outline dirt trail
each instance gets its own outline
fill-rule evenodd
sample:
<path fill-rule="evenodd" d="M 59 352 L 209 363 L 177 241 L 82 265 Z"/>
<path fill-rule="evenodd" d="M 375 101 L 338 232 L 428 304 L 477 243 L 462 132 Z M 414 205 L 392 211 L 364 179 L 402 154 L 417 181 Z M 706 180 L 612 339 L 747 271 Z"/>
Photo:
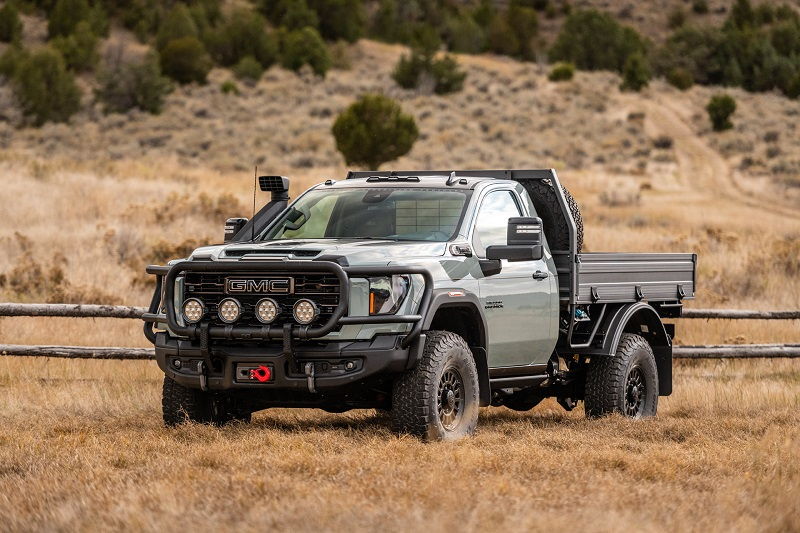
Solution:
<path fill-rule="evenodd" d="M 722 198 L 775 215 L 800 220 L 800 211 L 787 205 L 779 205 L 782 200 L 778 195 L 772 196 L 750 190 L 744 186 L 726 160 L 694 132 L 685 115 L 693 110 L 671 95 L 653 94 L 652 97 L 636 102 L 645 106 L 648 128 L 659 134 L 667 135 L 673 139 L 683 185 L 701 193 L 713 196 L 717 200 Z"/>

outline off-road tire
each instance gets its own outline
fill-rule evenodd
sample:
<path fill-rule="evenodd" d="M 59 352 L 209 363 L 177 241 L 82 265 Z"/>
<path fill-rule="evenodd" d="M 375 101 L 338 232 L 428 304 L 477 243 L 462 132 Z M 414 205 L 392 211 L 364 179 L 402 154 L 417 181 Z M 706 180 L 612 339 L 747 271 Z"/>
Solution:
<path fill-rule="evenodd" d="M 474 434 L 477 423 L 479 407 L 479 385 L 477 368 L 471 352 L 465 340 L 457 334 L 446 331 L 432 331 L 427 334 L 423 354 L 416 367 L 407 371 L 394 381 L 392 400 L 392 422 L 396 431 L 415 435 L 426 441 L 455 440 Z M 460 395 L 456 392 L 459 388 L 454 383 L 460 386 Z M 462 403 L 457 404 L 457 397 Z"/>
<path fill-rule="evenodd" d="M 526 180 L 521 183 L 530 196 L 538 215 L 542 220 L 545 236 L 551 250 L 569 250 L 570 234 L 568 225 L 561 213 L 561 206 L 552 183 L 548 180 Z M 577 253 L 582 251 L 584 233 L 581 213 L 577 203 L 567 189 L 562 186 L 562 191 L 576 226 Z"/>
<path fill-rule="evenodd" d="M 229 422 L 236 421 L 249 423 L 251 419 L 251 412 L 237 410 L 226 404 L 223 398 L 216 398 L 210 394 L 201 390 L 185 387 L 165 375 L 162 390 L 162 412 L 165 425 L 171 427 L 184 423 L 188 421 L 198 423 L 212 423 L 218 425 L 223 425 Z"/>
<path fill-rule="evenodd" d="M 658 376 L 655 358 L 651 347 L 643 337 L 635 334 L 625 333 L 621 338 L 614 357 L 594 357 L 591 361 L 586 375 L 585 392 L 585 412 L 588 417 L 599 417 L 613 413 L 619 413 L 632 418 L 639 418 L 655 416 L 657 411 L 658 397 Z M 637 379 L 644 385 L 644 389 L 634 394 L 631 387 Z"/>

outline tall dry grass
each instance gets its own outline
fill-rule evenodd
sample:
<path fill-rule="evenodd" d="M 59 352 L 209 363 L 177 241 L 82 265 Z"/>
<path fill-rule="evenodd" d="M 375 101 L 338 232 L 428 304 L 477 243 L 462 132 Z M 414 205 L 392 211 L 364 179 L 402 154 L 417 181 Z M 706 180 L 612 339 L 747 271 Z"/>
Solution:
<path fill-rule="evenodd" d="M 266 529 L 297 531 L 451 530 L 720 531 L 793 531 L 800 528 L 800 431 L 800 366 L 795 362 L 706 362 L 676 365 L 676 395 L 661 400 L 659 418 L 637 422 L 615 417 L 588 422 L 579 411 L 566 413 L 551 400 L 524 415 L 504 408 L 482 409 L 477 436 L 457 443 L 426 444 L 391 432 L 386 418 L 367 410 L 334 416 L 311 410 L 269 410 L 258 414 L 252 424 L 218 428 L 195 425 L 166 430 L 160 423 L 160 373 L 151 363 L 11 360 L 0 359 L 0 525 L 1 530 L 227 530 L 262 531 Z"/>

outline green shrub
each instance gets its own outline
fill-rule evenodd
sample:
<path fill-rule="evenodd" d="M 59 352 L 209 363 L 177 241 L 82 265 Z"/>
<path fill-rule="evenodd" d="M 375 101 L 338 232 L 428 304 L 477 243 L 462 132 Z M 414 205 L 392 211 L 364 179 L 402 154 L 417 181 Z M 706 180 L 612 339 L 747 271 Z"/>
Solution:
<path fill-rule="evenodd" d="M 239 79 L 251 82 L 257 82 L 261 77 L 263 75 L 264 69 L 260 63 L 252 56 L 246 56 L 239 61 L 232 69 L 235 76 Z"/>
<path fill-rule="evenodd" d="M 634 29 L 619 24 L 610 15 L 594 10 L 576 10 L 569 15 L 549 52 L 550 61 L 559 61 L 572 62 L 578 68 L 588 70 L 611 70 L 621 72 L 629 56 L 634 53 L 646 54 L 646 42 Z"/>
<path fill-rule="evenodd" d="M 538 30 L 538 17 L 534 9 L 512 2 L 507 11 L 496 14 L 492 19 L 487 32 L 487 48 L 495 53 L 517 57 L 528 60 L 534 59 L 534 46 L 533 42 Z"/>
<path fill-rule="evenodd" d="M 784 93 L 787 97 L 794 99 L 800 98 L 800 71 L 794 75 L 794 76 L 787 84 Z"/>
<path fill-rule="evenodd" d="M 517 38 L 514 34 L 505 16 L 496 16 L 490 24 L 487 35 L 487 44 L 488 50 L 494 53 L 504 55 L 514 56 L 518 54 L 520 49 L 520 44 Z"/>
<path fill-rule="evenodd" d="M 667 23 L 669 29 L 676 29 L 682 26 L 686 23 L 687 19 L 687 15 L 682 7 L 676 7 L 669 13 Z"/>
<path fill-rule="evenodd" d="M 98 38 L 92 31 L 88 21 L 81 21 L 76 27 L 74 33 L 66 37 L 60 36 L 52 39 L 51 43 L 62 55 L 68 68 L 75 71 L 84 71 L 91 70 L 96 64 L 98 60 L 97 46 L 98 42 Z"/>
<path fill-rule="evenodd" d="M 129 63 L 124 61 L 121 55 L 112 64 L 107 63 L 101 67 L 98 76 L 99 87 L 95 92 L 95 98 L 103 104 L 104 113 L 122 113 L 135 108 L 155 114 L 160 113 L 163 106 L 164 98 L 171 90 L 171 84 L 167 78 L 162 75 L 158 57 L 155 52 L 150 52 L 140 63 Z"/>
<path fill-rule="evenodd" d="M 392 76 L 396 83 L 402 87 L 408 89 L 418 88 L 424 76 L 428 76 L 433 83 L 433 91 L 437 94 L 446 94 L 459 91 L 463 88 L 463 84 L 467 73 L 461 70 L 456 60 L 449 54 L 440 59 L 435 59 L 417 50 L 413 50 L 410 55 L 402 55 L 395 67 Z"/>
<path fill-rule="evenodd" d="M 538 17 L 536 11 L 531 7 L 524 7 L 512 1 L 507 13 L 508 21 L 519 47 L 515 55 L 523 59 L 528 60 L 534 59 L 534 51 L 533 40 L 537 33 L 538 29 Z"/>
<path fill-rule="evenodd" d="M 381 164 L 407 154 L 411 149 L 419 134 L 413 117 L 403 112 L 399 104 L 390 98 L 380 94 L 368 94 L 361 97 L 338 116 L 333 126 L 332 131 L 336 141 L 337 148 L 343 155 L 347 164 L 365 166 L 371 169 L 378 169 Z"/>
<path fill-rule="evenodd" d="M 481 28 L 488 28 L 492 21 L 496 15 L 496 10 L 492 0 L 479 0 L 479 1 L 472 11 L 471 16 Z"/>
<path fill-rule="evenodd" d="M 106 11 L 101 3 L 97 2 L 90 10 L 87 21 L 93 33 L 98 36 L 106 37 L 109 35 L 110 25 Z"/>
<path fill-rule="evenodd" d="M 688 90 L 694 84 L 694 80 L 692 74 L 688 69 L 680 67 L 673 67 L 668 73 L 666 77 L 667 81 L 673 86 L 683 91 Z"/>
<path fill-rule="evenodd" d="M 194 82 L 205 83 L 206 77 L 212 66 L 212 62 L 201 42 L 196 37 L 184 37 L 169 42 L 160 53 L 160 60 L 161 68 L 165 75 L 182 84 Z"/>
<path fill-rule="evenodd" d="M 301 29 L 307 26 L 317 28 L 319 24 L 317 13 L 313 10 L 309 8 L 305 0 L 292 0 L 288 5 L 281 19 L 281 25 L 290 30 L 296 30 Z"/>
<path fill-rule="evenodd" d="M 784 21 L 775 25 L 770 32 L 770 41 L 777 52 L 781 55 L 785 56 L 800 55 L 800 24 L 796 21 Z"/>
<path fill-rule="evenodd" d="M 343 40 L 353 43 L 363 36 L 367 18 L 364 3 L 360 0 L 307 0 L 310 7 L 316 12 L 319 22 L 319 32 L 323 38 L 330 41 Z"/>
<path fill-rule="evenodd" d="M 21 58 L 14 69 L 13 80 L 15 93 L 24 113 L 35 126 L 39 126 L 48 121 L 65 122 L 80 108 L 80 92 L 71 73 L 67 71 L 64 61 L 59 52 L 49 47 L 45 47 Z"/>
<path fill-rule="evenodd" d="M 88 19 L 90 15 L 90 8 L 87 0 L 58 0 L 50 13 L 48 21 L 48 33 L 50 37 L 63 36 L 67 36 L 74 32 L 76 26 L 80 22 Z"/>
<path fill-rule="evenodd" d="M 282 46 L 281 61 L 285 68 L 296 71 L 307 63 L 317 75 L 324 76 L 331 65 L 331 60 L 325 43 L 317 31 L 309 27 L 289 32 L 286 36 Z"/>
<path fill-rule="evenodd" d="M 443 58 L 434 60 L 431 64 L 430 69 L 430 73 L 434 81 L 434 92 L 437 94 L 446 94 L 461 91 L 467 73 L 461 70 L 456 60 L 451 55 L 445 55 Z"/>
<path fill-rule="evenodd" d="M 641 53 L 637 52 L 628 56 L 623 69 L 623 80 L 620 86 L 620 90 L 633 91 L 639 91 L 648 85 L 651 74 L 647 61 Z"/>
<path fill-rule="evenodd" d="M 156 39 L 156 46 L 158 50 L 162 50 L 172 41 L 187 37 L 198 37 L 198 28 L 189 10 L 185 4 L 181 3 L 176 3 L 163 19 L 159 27 Z"/>
<path fill-rule="evenodd" d="M 730 28 L 744 29 L 746 28 L 753 27 L 756 23 L 756 15 L 749 0 L 736 0 L 732 6 L 730 15 L 726 21 L 726 25 Z"/>
<path fill-rule="evenodd" d="M 421 76 L 428 68 L 428 59 L 417 51 L 412 51 L 411 55 L 405 55 L 401 56 L 392 73 L 392 77 L 397 84 L 406 89 L 412 89 L 417 87 Z"/>
<path fill-rule="evenodd" d="M 732 97 L 726 94 L 713 95 L 706 108 L 713 127 L 714 131 L 722 131 L 733 127 L 729 117 L 736 111 L 736 102 Z"/>
<path fill-rule="evenodd" d="M 17 67 L 22 60 L 22 59 L 27 57 L 27 51 L 17 45 L 12 45 L 7 48 L 0 58 L 0 75 L 10 79 L 13 77 Z"/>
<path fill-rule="evenodd" d="M 574 76 L 575 68 L 574 64 L 567 62 L 561 62 L 555 64 L 548 75 L 548 79 L 555 82 L 571 80 Z"/>
<path fill-rule="evenodd" d="M 458 14 L 460 15 L 448 18 L 445 25 L 445 41 L 449 50 L 460 53 L 477 54 L 483 51 L 486 45 L 486 39 L 483 28 L 470 15 Z"/>
<path fill-rule="evenodd" d="M 240 92 L 236 83 L 230 80 L 227 80 L 220 85 L 220 89 L 223 94 L 230 94 L 239 95 Z"/>
<path fill-rule="evenodd" d="M 213 58 L 223 66 L 233 66 L 246 56 L 252 56 L 266 69 L 276 61 L 278 53 L 278 45 L 274 34 L 267 31 L 266 22 L 263 16 L 246 9 L 241 8 L 234 11 L 218 26 L 208 31 L 204 37 L 205 42 Z"/>
<path fill-rule="evenodd" d="M 412 30 L 417 21 L 412 19 L 412 10 L 408 9 L 401 9 L 401 5 L 395 0 L 380 0 L 377 11 L 373 17 L 370 29 L 370 33 L 375 39 L 386 42 L 401 42 L 407 44 L 411 44 Z"/>
<path fill-rule="evenodd" d="M 21 37 L 23 28 L 17 8 L 11 2 L 7 2 L 0 10 L 0 41 L 9 43 L 18 41 Z"/>
<path fill-rule="evenodd" d="M 699 14 L 706 14 L 709 12 L 709 8 L 707 0 L 694 0 L 692 4 L 692 9 L 694 13 Z"/>

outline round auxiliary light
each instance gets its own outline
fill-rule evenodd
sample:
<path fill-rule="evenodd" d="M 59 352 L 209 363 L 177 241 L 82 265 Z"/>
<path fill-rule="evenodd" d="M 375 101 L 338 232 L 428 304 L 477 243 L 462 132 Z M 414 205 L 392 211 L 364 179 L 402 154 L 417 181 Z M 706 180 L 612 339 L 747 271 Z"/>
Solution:
<path fill-rule="evenodd" d="M 205 308 L 202 302 L 195 298 L 188 298 L 183 305 L 183 315 L 185 320 L 189 323 L 196 323 L 201 320 L 205 313 Z"/>
<path fill-rule="evenodd" d="M 272 323 L 280 312 L 280 309 L 277 303 L 272 298 L 264 298 L 257 303 L 256 310 L 256 316 L 259 321 L 266 324 Z"/>
<path fill-rule="evenodd" d="M 293 309 L 293 313 L 295 320 L 299 323 L 304 325 L 309 324 L 315 320 L 319 314 L 319 309 L 311 300 L 301 299 L 296 302 Z"/>
<path fill-rule="evenodd" d="M 236 321 L 240 317 L 241 311 L 241 307 L 238 301 L 232 298 L 226 298 L 219 303 L 218 310 L 218 315 L 221 320 L 226 323 L 231 323 Z"/>

